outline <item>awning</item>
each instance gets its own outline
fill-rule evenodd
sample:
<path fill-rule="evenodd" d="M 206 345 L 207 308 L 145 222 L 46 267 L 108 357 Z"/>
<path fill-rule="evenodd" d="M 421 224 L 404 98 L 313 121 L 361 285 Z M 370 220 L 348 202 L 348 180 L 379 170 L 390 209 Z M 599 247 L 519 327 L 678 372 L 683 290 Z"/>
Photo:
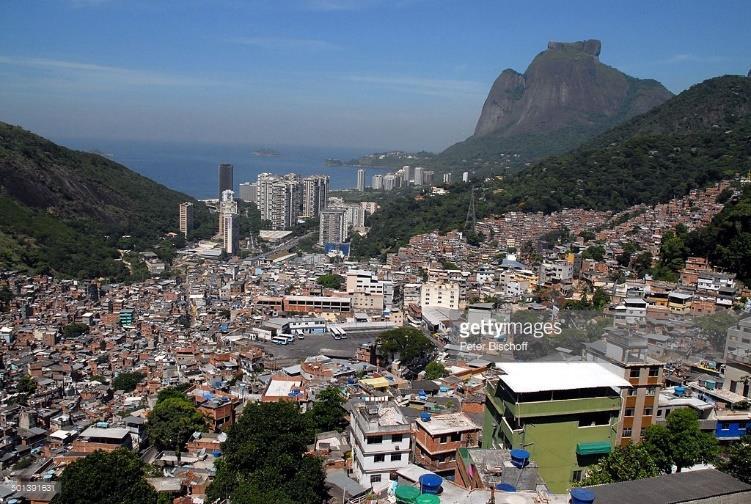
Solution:
<path fill-rule="evenodd" d="M 602 442 L 578 443 L 576 451 L 578 455 L 582 455 L 605 454 L 610 453 L 611 449 L 611 445 L 609 441 L 600 441 Z"/>

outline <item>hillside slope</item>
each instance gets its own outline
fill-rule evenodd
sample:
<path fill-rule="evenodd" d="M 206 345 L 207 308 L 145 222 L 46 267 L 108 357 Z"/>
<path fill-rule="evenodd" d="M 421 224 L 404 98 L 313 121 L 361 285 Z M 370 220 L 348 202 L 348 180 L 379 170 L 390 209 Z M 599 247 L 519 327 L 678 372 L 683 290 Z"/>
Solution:
<path fill-rule="evenodd" d="M 601 43 L 597 39 L 571 43 L 550 42 L 546 50 L 537 55 L 523 74 L 511 69 L 505 69 L 495 81 L 485 102 L 473 135 L 466 140 L 448 148 L 439 156 L 438 163 L 447 166 L 483 167 L 489 169 L 515 165 L 551 154 L 561 153 L 630 118 L 645 112 L 669 99 L 673 95 L 657 81 L 636 79 L 600 62 L 599 58 Z"/>
<path fill-rule="evenodd" d="M 132 247 L 136 250 L 152 245 L 165 233 L 177 229 L 177 209 L 180 202 L 194 200 L 189 196 L 167 188 L 102 156 L 67 149 L 18 127 L 0 123 L 0 247 L 0 268 L 28 268 L 34 270 L 47 269 L 70 276 L 101 276 L 119 278 L 126 276 L 123 265 L 114 260 L 119 257 L 116 247 Z M 210 234 L 211 224 L 202 204 L 197 206 L 198 235 Z M 123 242 L 121 234 L 129 234 L 131 238 Z"/>
<path fill-rule="evenodd" d="M 566 154 L 550 157 L 533 165 L 516 175 L 500 180 L 494 178 L 477 185 L 477 207 L 479 216 L 513 210 L 550 212 L 565 208 L 587 208 L 621 210 L 637 203 L 655 203 L 686 194 L 691 190 L 751 169 L 751 78 L 736 76 L 725 76 L 708 80 L 693 87 L 652 110 L 602 134 L 585 145 Z M 366 224 L 372 228 L 366 239 L 353 241 L 354 254 L 361 256 L 378 255 L 404 244 L 412 235 L 432 229 L 454 229 L 462 227 L 470 193 L 462 187 L 445 196 L 439 206 L 456 209 L 449 218 L 436 215 L 434 200 L 386 203 Z M 404 215 L 409 215 L 409 225 L 400 224 Z"/>

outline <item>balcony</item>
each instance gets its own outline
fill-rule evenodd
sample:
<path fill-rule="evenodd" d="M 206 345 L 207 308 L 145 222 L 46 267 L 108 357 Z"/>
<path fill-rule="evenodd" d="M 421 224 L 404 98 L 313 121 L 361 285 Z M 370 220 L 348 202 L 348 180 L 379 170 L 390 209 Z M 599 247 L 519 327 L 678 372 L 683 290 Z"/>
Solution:
<path fill-rule="evenodd" d="M 573 399 L 521 403 L 515 404 L 503 401 L 513 415 L 517 418 L 562 415 L 582 413 L 590 413 L 602 411 L 616 411 L 620 410 L 621 402 L 620 397 L 609 397 Z"/>

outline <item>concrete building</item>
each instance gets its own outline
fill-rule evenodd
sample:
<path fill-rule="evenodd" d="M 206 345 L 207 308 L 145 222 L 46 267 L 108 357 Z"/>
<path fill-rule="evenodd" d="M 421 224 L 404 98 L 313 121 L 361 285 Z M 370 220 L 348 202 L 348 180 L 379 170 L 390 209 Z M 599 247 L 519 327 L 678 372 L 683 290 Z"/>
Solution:
<path fill-rule="evenodd" d="M 224 218 L 225 215 L 237 215 L 238 211 L 238 206 L 235 200 L 233 190 L 226 190 L 221 193 L 218 210 L 219 210 L 218 216 L 219 222 L 219 237 L 223 240 L 225 236 L 224 226 L 226 222 Z"/>
<path fill-rule="evenodd" d="M 362 193 L 365 189 L 365 169 L 360 167 L 357 171 L 357 176 L 356 189 Z"/>
<path fill-rule="evenodd" d="M 628 380 L 632 387 L 621 389 L 622 406 L 617 435 L 617 443 L 622 446 L 640 442 L 647 427 L 656 423 L 659 398 L 664 381 L 664 364 L 647 357 L 647 339 L 630 337 L 626 334 L 614 334 L 610 333 L 602 340 L 585 344 L 584 359 L 589 362 L 597 362 Z"/>
<path fill-rule="evenodd" d="M 419 186 L 423 185 L 423 178 L 424 168 L 422 167 L 415 167 L 414 172 L 414 180 L 413 178 L 414 185 Z"/>
<path fill-rule="evenodd" d="M 410 184 L 410 182 L 414 182 L 414 171 L 413 167 L 409 166 L 403 166 L 401 170 L 403 174 L 404 180 L 404 185 L 406 186 Z"/>
<path fill-rule="evenodd" d="M 465 183 L 469 182 L 469 172 L 465 171 L 462 175 L 462 181 Z"/>
<path fill-rule="evenodd" d="M 433 415 L 423 415 L 415 421 L 414 440 L 414 462 L 442 476 L 452 476 L 456 469 L 457 450 L 461 448 L 474 448 L 479 446 L 481 427 L 477 425 L 464 412 Z"/>
<path fill-rule="evenodd" d="M 354 406 L 352 412 L 350 443 L 352 447 L 352 466 L 353 476 L 362 486 L 379 490 L 388 486 L 390 482 L 389 477 L 392 471 L 408 466 L 411 449 L 411 423 L 405 418 L 396 404 L 391 402 L 382 403 L 361 403 Z"/>
<path fill-rule="evenodd" d="M 258 177 L 258 206 L 262 219 L 270 221 L 272 229 L 279 230 L 292 228 L 297 222 L 300 212 L 302 199 L 299 178 L 294 174 L 289 174 L 281 177 L 262 172 Z"/>
<path fill-rule="evenodd" d="M 327 243 L 345 243 L 347 236 L 347 230 L 345 216 L 346 210 L 339 208 L 327 208 L 320 212 L 319 233 L 319 244 L 324 245 Z"/>
<path fill-rule="evenodd" d="M 369 271 L 357 270 L 349 270 L 346 276 L 346 292 L 349 294 L 361 293 L 373 296 L 381 296 L 383 300 L 382 305 L 386 308 L 390 308 L 393 303 L 394 287 L 393 282 L 386 280 L 379 280 L 375 273 Z"/>
<path fill-rule="evenodd" d="M 427 282 L 421 285 L 420 294 L 420 307 L 439 307 L 451 309 L 463 309 L 460 294 L 460 287 L 457 283 L 451 282 Z"/>
<path fill-rule="evenodd" d="M 372 178 L 372 182 L 371 186 L 373 190 L 382 190 L 383 188 L 383 179 L 384 179 L 383 175 L 379 174 L 375 174 Z"/>
<path fill-rule="evenodd" d="M 184 202 L 179 205 L 179 230 L 187 239 L 189 232 L 193 229 L 194 223 L 194 207 L 192 202 Z"/>
<path fill-rule="evenodd" d="M 423 170 L 422 177 L 422 185 L 427 186 L 431 186 L 433 185 L 434 177 L 434 171 L 430 170 Z"/>
<path fill-rule="evenodd" d="M 449 173 L 444 173 L 442 177 L 442 180 L 444 184 L 450 184 L 452 180 L 452 175 L 449 171 Z"/>
<path fill-rule="evenodd" d="M 751 362 L 751 317 L 739 321 L 734 325 L 727 329 L 727 333 L 725 350 L 724 355 L 725 360 L 732 360 L 742 362 Z"/>
<path fill-rule="evenodd" d="M 319 217 L 320 213 L 326 206 L 328 196 L 330 181 L 330 176 L 315 175 L 306 177 L 302 179 L 302 217 L 311 218 L 315 219 Z"/>
<path fill-rule="evenodd" d="M 257 204 L 258 191 L 258 187 L 257 183 L 247 182 L 239 184 L 239 198 L 245 202 Z"/>
<path fill-rule="evenodd" d="M 498 362 L 495 366 L 503 372 L 496 384 L 489 383 L 486 389 L 486 406 L 483 430 L 483 448 L 524 448 L 538 464 L 540 474 L 553 492 L 562 492 L 571 486 L 571 482 L 581 480 L 584 470 L 613 449 L 617 440 L 616 430 L 622 403 L 619 389 L 629 387 L 630 383 L 601 365 L 593 362 L 510 363 Z"/>
<path fill-rule="evenodd" d="M 231 213 L 224 213 L 221 218 L 223 223 L 222 228 L 223 250 L 229 255 L 236 255 L 239 250 L 239 222 L 237 218 L 237 214 Z"/>
<path fill-rule="evenodd" d="M 234 190 L 233 179 L 233 165 L 224 163 L 219 165 L 218 170 L 219 192 L 220 198 L 222 193 L 226 190 Z"/>
<path fill-rule="evenodd" d="M 397 177 L 393 174 L 387 174 L 383 176 L 383 190 L 388 191 L 389 191 L 393 190 L 396 186 L 395 182 L 396 178 Z"/>

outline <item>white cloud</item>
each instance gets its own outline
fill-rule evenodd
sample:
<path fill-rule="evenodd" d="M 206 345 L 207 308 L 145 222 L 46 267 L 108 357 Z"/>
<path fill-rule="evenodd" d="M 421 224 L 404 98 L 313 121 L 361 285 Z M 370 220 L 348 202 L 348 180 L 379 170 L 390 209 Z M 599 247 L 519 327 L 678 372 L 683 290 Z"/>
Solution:
<path fill-rule="evenodd" d="M 329 50 L 336 50 L 341 49 L 341 47 L 327 41 L 315 39 L 294 38 L 282 37 L 233 37 L 226 40 L 227 42 L 240 45 L 252 46 L 266 49 L 277 50 L 308 50 L 312 51 Z"/>
<path fill-rule="evenodd" d="M 121 85 L 144 86 L 212 86 L 224 84 L 218 81 L 151 71 L 72 61 L 41 58 L 15 58 L 0 56 L 0 65 L 4 65 L 40 69 L 72 76 L 103 79 L 115 81 Z"/>
<path fill-rule="evenodd" d="M 692 63 L 718 63 L 727 61 L 727 58 L 722 56 L 702 56 L 686 53 L 678 53 L 659 62 L 662 63 L 669 64 Z"/>
<path fill-rule="evenodd" d="M 437 79 L 406 76 L 385 76 L 363 75 L 349 75 L 344 79 L 353 82 L 384 87 L 404 92 L 427 95 L 441 95 L 439 96 L 463 94 L 464 95 L 479 95 L 484 96 L 487 92 L 486 85 L 480 82 L 464 80 Z"/>

